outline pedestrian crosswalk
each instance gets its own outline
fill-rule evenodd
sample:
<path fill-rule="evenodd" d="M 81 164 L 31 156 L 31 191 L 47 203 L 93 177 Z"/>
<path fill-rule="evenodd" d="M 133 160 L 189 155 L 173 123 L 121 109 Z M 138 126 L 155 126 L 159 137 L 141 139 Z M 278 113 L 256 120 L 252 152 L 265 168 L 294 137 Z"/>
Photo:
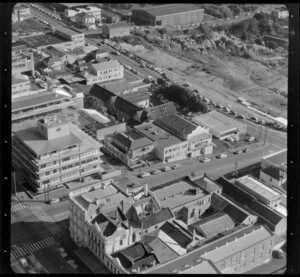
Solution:
<path fill-rule="evenodd" d="M 54 238 L 55 237 L 48 237 L 48 238 L 38 241 L 30 243 L 23 244 L 22 246 L 18 246 L 14 245 L 11 246 L 11 260 L 13 261 L 30 254 L 43 249 L 51 246 L 55 244 L 56 242 Z"/>
<path fill-rule="evenodd" d="M 38 207 L 31 208 L 32 213 L 42 222 L 43 222 L 44 226 L 54 235 L 55 235 L 62 231 L 61 230 L 60 228 L 51 216 L 48 215 L 42 208 L 38 206 Z"/>
<path fill-rule="evenodd" d="M 16 203 L 18 204 L 11 205 L 11 212 L 14 213 L 18 211 L 22 210 L 26 208 L 26 206 L 21 203 Z"/>

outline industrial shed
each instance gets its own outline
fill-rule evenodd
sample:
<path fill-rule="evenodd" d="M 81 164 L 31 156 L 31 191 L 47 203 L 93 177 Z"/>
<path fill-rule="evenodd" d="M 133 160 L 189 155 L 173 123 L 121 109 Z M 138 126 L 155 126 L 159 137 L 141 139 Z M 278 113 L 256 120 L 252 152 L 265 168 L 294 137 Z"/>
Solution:
<path fill-rule="evenodd" d="M 165 5 L 160 5 L 153 7 L 137 10 L 132 10 L 132 19 L 136 22 L 144 25 L 165 26 L 178 26 L 194 24 L 202 22 L 204 14 L 204 10 L 192 4 L 167 4 Z"/>

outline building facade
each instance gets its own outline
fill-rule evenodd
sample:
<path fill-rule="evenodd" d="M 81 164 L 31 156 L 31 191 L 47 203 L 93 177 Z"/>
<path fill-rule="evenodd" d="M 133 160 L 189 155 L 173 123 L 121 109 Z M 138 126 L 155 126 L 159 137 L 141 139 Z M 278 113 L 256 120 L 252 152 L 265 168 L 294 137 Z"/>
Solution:
<path fill-rule="evenodd" d="M 116 37 L 130 36 L 130 30 L 129 26 L 125 23 L 119 22 L 120 23 L 104 24 L 102 30 L 102 35 L 110 39 Z"/>
<path fill-rule="evenodd" d="M 55 26 L 54 28 L 53 26 L 53 33 L 58 35 L 64 38 L 73 42 L 74 46 L 74 48 L 83 47 L 85 46 L 85 38 L 83 33 L 79 33 L 72 30 L 71 29 L 59 26 Z"/>
<path fill-rule="evenodd" d="M 178 26 L 196 24 L 203 22 L 204 13 L 204 9 L 199 8 L 194 5 L 190 4 L 167 4 L 165 5 L 161 5 L 132 11 L 132 17 L 134 21 L 145 25 L 149 25 L 161 27 L 170 26 Z"/>
<path fill-rule="evenodd" d="M 213 150 L 212 136 L 209 132 L 209 129 L 203 126 L 199 125 L 187 120 L 180 116 L 176 114 L 171 115 L 163 118 L 159 118 L 155 121 L 157 125 L 163 128 L 172 134 L 183 140 L 188 141 L 188 149 L 187 153 L 188 157 L 198 157 L 202 155 L 207 155 L 212 154 Z"/>
<path fill-rule="evenodd" d="M 14 130 L 22 128 L 22 126 L 25 120 L 33 120 L 35 123 L 46 115 L 59 113 L 68 109 L 72 109 L 75 110 L 83 107 L 83 92 L 76 89 L 73 89 L 65 85 L 57 88 L 52 91 L 44 90 L 39 92 L 33 91 L 29 91 L 28 94 L 13 99 L 12 104 L 12 129 Z"/>
<path fill-rule="evenodd" d="M 112 61 L 108 61 L 89 65 L 89 70 L 90 74 L 83 73 L 83 75 L 86 79 L 86 81 L 87 85 L 96 84 L 94 83 L 99 83 L 111 80 L 115 80 L 124 78 L 124 67 L 116 60 L 110 60 Z"/>
<path fill-rule="evenodd" d="M 13 11 L 16 15 L 17 21 L 23 21 L 27 19 L 31 18 L 31 12 L 30 8 L 21 4 L 17 4 L 14 8 L 14 11 Z"/>
<path fill-rule="evenodd" d="M 30 90 L 31 86 L 30 85 L 30 81 L 27 76 L 21 75 L 12 75 L 12 84 L 11 93 L 12 99 L 13 99 L 30 94 Z"/>
<path fill-rule="evenodd" d="M 39 120 L 36 127 L 26 129 L 15 133 L 12 140 L 12 150 L 13 164 L 25 170 L 28 175 L 28 180 L 33 189 L 38 192 L 43 192 L 60 187 L 65 183 L 88 176 L 94 173 L 101 172 L 100 162 L 99 157 L 100 153 L 99 149 L 100 145 L 79 129 L 76 127 L 65 122 L 61 122 L 54 117 Z"/>
<path fill-rule="evenodd" d="M 252 195 L 264 204 L 273 208 L 279 205 L 281 201 L 281 194 L 278 192 L 263 184 L 258 180 L 250 176 L 244 176 L 236 180 L 236 185 L 240 187 Z"/>
<path fill-rule="evenodd" d="M 143 159 L 154 150 L 154 143 L 149 139 L 145 137 L 139 133 L 135 130 L 131 130 L 124 133 L 119 133 L 108 136 L 105 137 L 104 142 L 105 148 L 107 152 L 120 160 L 125 164 L 130 167 L 134 167 L 140 164 Z"/>
<path fill-rule="evenodd" d="M 34 63 L 33 54 L 28 47 L 21 43 L 13 43 L 12 46 L 12 63 L 11 67 L 13 76 L 15 74 L 20 74 L 25 72 L 29 72 L 33 75 L 35 71 L 34 68 Z"/>

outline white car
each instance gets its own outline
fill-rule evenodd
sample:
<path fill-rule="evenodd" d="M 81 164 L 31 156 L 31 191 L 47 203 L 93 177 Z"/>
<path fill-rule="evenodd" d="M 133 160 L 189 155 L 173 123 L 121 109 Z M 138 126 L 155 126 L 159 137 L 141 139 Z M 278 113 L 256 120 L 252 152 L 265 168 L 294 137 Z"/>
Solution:
<path fill-rule="evenodd" d="M 205 158 L 201 161 L 204 163 L 210 162 L 210 159 L 209 158 Z"/>
<path fill-rule="evenodd" d="M 219 155 L 216 157 L 220 159 L 227 158 L 227 154 L 223 153 Z"/>
<path fill-rule="evenodd" d="M 256 137 L 252 136 L 246 140 L 249 142 L 251 142 L 255 140 L 255 138 Z"/>
<path fill-rule="evenodd" d="M 151 174 L 154 175 L 158 174 L 162 172 L 162 171 L 157 169 L 153 171 L 152 170 Z"/>
<path fill-rule="evenodd" d="M 150 176 L 151 174 L 148 172 L 144 172 L 140 174 L 140 175 L 138 176 L 142 178 Z"/>
<path fill-rule="evenodd" d="M 172 166 L 173 169 L 177 169 L 182 167 L 182 165 L 180 164 L 174 164 L 176 165 Z"/>
<path fill-rule="evenodd" d="M 172 168 L 168 166 L 164 167 L 162 170 L 165 172 L 172 170 Z"/>

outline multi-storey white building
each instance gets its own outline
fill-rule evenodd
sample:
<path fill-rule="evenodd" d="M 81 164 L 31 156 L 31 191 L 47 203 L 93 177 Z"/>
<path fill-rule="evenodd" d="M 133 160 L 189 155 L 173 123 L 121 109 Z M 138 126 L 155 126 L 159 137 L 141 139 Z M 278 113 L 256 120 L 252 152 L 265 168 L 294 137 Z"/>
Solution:
<path fill-rule="evenodd" d="M 39 192 L 58 187 L 65 183 L 102 171 L 99 158 L 100 153 L 99 149 L 100 145 L 82 131 L 73 125 L 61 121 L 55 118 L 57 117 L 47 118 L 39 120 L 36 127 L 29 128 L 15 133 L 12 139 L 12 154 L 13 164 L 23 169 L 27 172 L 30 185 Z"/>
<path fill-rule="evenodd" d="M 11 89 L 12 95 L 12 99 L 22 96 L 30 94 L 30 81 L 28 77 L 24 75 L 19 74 L 17 75 L 12 75 L 12 91 Z"/>
<path fill-rule="evenodd" d="M 34 63 L 33 54 L 28 47 L 26 47 L 24 43 L 20 42 L 16 42 L 12 44 L 12 67 L 11 65 L 12 70 L 12 74 L 20 74 L 24 72 L 30 72 L 34 75 Z"/>
<path fill-rule="evenodd" d="M 112 60 L 104 62 L 91 64 L 90 64 L 89 68 L 89 72 L 87 72 L 83 73 L 83 75 L 86 79 L 87 86 L 92 84 L 111 80 L 115 80 L 124 78 L 124 67 L 116 60 Z"/>

